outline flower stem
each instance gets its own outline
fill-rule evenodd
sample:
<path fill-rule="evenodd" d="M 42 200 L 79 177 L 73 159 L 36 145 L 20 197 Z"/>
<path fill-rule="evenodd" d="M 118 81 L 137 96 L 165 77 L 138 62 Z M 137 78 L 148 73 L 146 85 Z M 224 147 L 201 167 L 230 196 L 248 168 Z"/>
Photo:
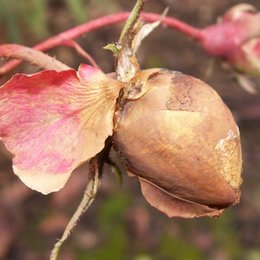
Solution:
<path fill-rule="evenodd" d="M 136 23 L 137 20 L 140 16 L 140 14 L 143 8 L 145 0 L 137 0 L 137 1 L 133 9 L 128 17 L 124 27 L 120 35 L 119 42 L 117 43 L 121 44 L 123 44 L 122 43 L 126 37 L 129 38 L 128 35 L 128 34 Z"/>
<path fill-rule="evenodd" d="M 61 62 L 45 54 L 40 51 L 20 45 L 14 44 L 3 44 L 5 45 L 0 45 L 0 57 L 12 58 L 16 58 L 20 60 L 25 61 L 38 66 L 44 69 L 60 71 L 69 69 L 71 68 Z"/>
<path fill-rule="evenodd" d="M 89 32 L 124 21 L 127 19 L 130 13 L 128 12 L 123 12 L 101 17 L 72 28 L 48 39 L 32 47 L 37 50 L 45 51 L 58 46 L 64 45 L 64 41 L 75 39 Z M 162 18 L 160 15 L 153 13 L 142 12 L 141 16 L 145 21 L 152 22 L 156 21 L 161 20 L 161 23 L 172 29 L 178 30 L 196 41 L 200 41 L 203 37 L 202 30 L 194 27 L 186 23 L 175 18 L 170 17 L 166 17 Z M 9 71 L 16 67 L 21 62 L 17 61 L 10 61 L 0 67 L 0 76 L 5 74 Z"/>
<path fill-rule="evenodd" d="M 76 50 L 75 51 L 89 62 L 92 66 L 97 68 L 101 70 L 101 69 L 96 62 L 89 53 L 88 53 L 76 42 L 72 40 L 67 40 L 69 41 L 64 41 L 64 46 L 67 46 L 72 48 Z"/>
<path fill-rule="evenodd" d="M 82 199 L 78 207 L 66 227 L 62 236 L 54 246 L 51 253 L 50 260 L 57 260 L 61 246 L 70 235 L 73 229 L 76 225 L 78 221 L 81 216 L 90 206 L 94 200 L 100 186 L 100 175 L 98 162 L 97 158 L 92 158 L 89 164 L 89 172 L 90 178 L 88 182 Z"/>
<path fill-rule="evenodd" d="M 145 0 L 137 0 L 135 5 L 128 18 L 124 26 L 122 31 L 118 42 L 115 47 L 118 48 L 116 56 L 114 52 L 114 56 L 116 57 L 116 73 L 117 79 L 123 82 L 128 83 L 136 74 L 140 69 L 135 53 L 132 47 L 132 43 L 135 38 L 137 34 L 136 28 L 139 23 L 139 18 L 143 8 Z"/>
<path fill-rule="evenodd" d="M 160 20 L 162 24 L 167 26 L 168 28 L 176 30 L 183 33 L 184 34 L 194 40 L 199 41 L 203 38 L 202 29 L 196 28 L 176 18 L 171 17 L 167 16 L 163 17 L 160 15 L 153 13 L 142 12 L 141 17 L 143 17 L 145 21 L 150 22 L 154 22 Z"/>

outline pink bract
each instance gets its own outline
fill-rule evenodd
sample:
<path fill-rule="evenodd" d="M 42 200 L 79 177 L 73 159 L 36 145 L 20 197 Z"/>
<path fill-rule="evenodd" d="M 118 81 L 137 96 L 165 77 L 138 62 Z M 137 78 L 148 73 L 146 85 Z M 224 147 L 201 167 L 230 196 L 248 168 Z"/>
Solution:
<path fill-rule="evenodd" d="M 59 190 L 64 186 L 72 171 L 82 163 L 88 160 L 102 150 L 106 138 L 113 133 L 113 121 L 116 99 L 121 88 L 120 83 L 108 77 L 99 70 L 88 65 L 81 65 L 78 72 L 72 69 L 59 72 L 48 70 L 31 75 L 19 74 L 14 76 L 0 88 L 0 138 L 4 143 L 6 147 L 13 155 L 13 168 L 15 173 L 27 186 L 44 194 Z"/>

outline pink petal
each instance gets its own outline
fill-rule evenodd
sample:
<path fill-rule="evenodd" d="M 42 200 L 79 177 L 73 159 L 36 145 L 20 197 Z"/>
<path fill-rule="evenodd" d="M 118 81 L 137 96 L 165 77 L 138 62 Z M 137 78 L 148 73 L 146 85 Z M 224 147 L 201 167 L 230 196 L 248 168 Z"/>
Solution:
<path fill-rule="evenodd" d="M 79 165 L 97 154 L 104 146 L 104 142 L 108 136 L 112 134 L 115 103 L 120 87 L 118 82 L 107 77 L 101 71 L 96 71 L 95 78 L 92 70 L 89 80 L 80 78 L 73 69 L 60 72 L 52 71 L 46 71 L 31 75 L 16 75 L 0 88 L 0 137 L 10 152 L 14 154 L 13 165 L 14 171 L 25 184 L 31 188 L 46 194 L 60 189 L 64 186 L 72 171 Z M 80 70 L 87 76 L 88 67 L 83 66 Z"/>

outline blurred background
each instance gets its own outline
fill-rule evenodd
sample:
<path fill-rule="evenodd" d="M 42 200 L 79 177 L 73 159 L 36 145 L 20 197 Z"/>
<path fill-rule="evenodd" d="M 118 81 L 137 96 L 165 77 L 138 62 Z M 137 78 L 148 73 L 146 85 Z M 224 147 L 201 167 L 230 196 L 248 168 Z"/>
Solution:
<path fill-rule="evenodd" d="M 260 94 L 251 95 L 241 89 L 235 80 L 232 72 L 224 68 L 218 61 L 213 64 L 213 60 L 195 43 L 182 34 L 160 26 L 144 41 L 139 53 L 141 68 L 156 67 L 163 67 L 195 76 L 206 81 L 216 89 L 233 112 L 240 128 L 243 148 L 243 176 L 242 195 L 240 204 L 226 210 L 220 218 L 205 218 L 188 220 L 176 218 L 170 219 L 150 206 L 142 197 L 137 179 L 124 176 L 122 186 L 109 168 L 105 172 L 101 189 L 95 202 L 82 218 L 70 238 L 64 245 L 61 251 L 60 260 L 85 259 L 123 259 L 146 260 L 158 259 L 167 260 L 211 259 L 216 260 L 241 259 L 260 260 Z M 76 170 L 63 190 L 54 194 L 45 196 L 26 188 L 12 172 L 10 155 L 0 143 L 0 259 L 33 259 L 48 259 L 51 248 L 61 234 L 80 201 L 87 178 L 87 169 L 86 165 Z M 51 36 L 84 22 L 103 15 L 131 9 L 136 1 L 122 0 L 0 0 L 0 43 L 18 43 L 31 46 Z M 228 8 L 243 1 L 207 0 L 151 0 L 147 2 L 145 10 L 160 13 L 169 5 L 169 14 L 181 19 L 197 27 L 204 27 L 214 22 Z M 92 32 L 77 40 L 85 50 L 89 52 L 105 72 L 113 71 L 114 62 L 111 53 L 102 49 L 107 43 L 114 42 L 118 39 L 122 23 Z M 63 46 L 47 52 L 75 68 L 85 60 L 72 50 Z M 29 65 L 22 65 L 15 71 L 31 73 L 36 69 Z M 260 9 L 260 0 L 246 1 Z M 254 79 L 260 93 L 260 78 Z M 0 79 L 1 84 L 9 78 L 10 74 Z"/>

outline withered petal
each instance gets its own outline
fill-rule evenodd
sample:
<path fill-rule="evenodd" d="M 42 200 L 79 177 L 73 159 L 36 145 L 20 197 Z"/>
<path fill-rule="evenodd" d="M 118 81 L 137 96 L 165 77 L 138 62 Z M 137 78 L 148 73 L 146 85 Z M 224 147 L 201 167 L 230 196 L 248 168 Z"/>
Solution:
<path fill-rule="evenodd" d="M 91 72 L 89 79 L 80 77 L 73 69 L 60 72 L 52 71 L 45 71 L 31 75 L 17 74 L 0 88 L 0 137 L 9 151 L 13 154 L 14 173 L 29 187 L 45 194 L 61 189 L 64 185 L 72 172 L 78 165 L 94 156 L 103 148 L 106 138 L 112 134 L 115 104 L 120 88 L 116 81 L 108 78 L 100 71 Z M 81 67 L 81 74 L 88 75 L 87 67 Z"/>
<path fill-rule="evenodd" d="M 174 217 L 193 218 L 197 217 L 208 216 L 212 217 L 221 215 L 224 209 L 218 209 L 209 207 L 205 205 L 198 204 L 193 202 L 181 199 L 173 196 L 152 184 L 140 178 L 139 177 L 142 193 L 145 198 L 151 205 L 164 213 L 169 217 Z"/>

